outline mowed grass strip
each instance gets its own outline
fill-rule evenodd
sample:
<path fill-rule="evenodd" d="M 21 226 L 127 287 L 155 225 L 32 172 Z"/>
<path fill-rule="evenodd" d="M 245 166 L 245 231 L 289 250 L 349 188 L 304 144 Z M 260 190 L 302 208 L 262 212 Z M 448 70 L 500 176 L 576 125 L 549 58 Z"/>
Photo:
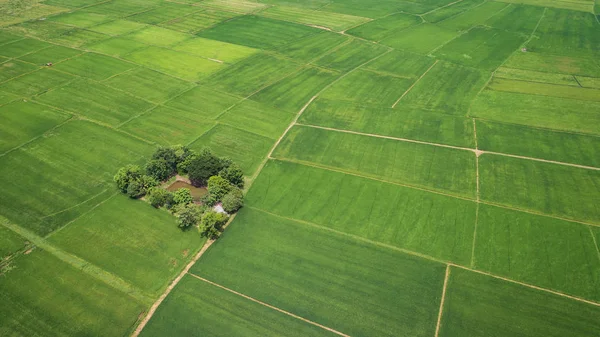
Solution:
<path fill-rule="evenodd" d="M 467 114 L 471 102 L 485 84 L 489 77 L 488 73 L 480 70 L 460 66 L 445 62 L 439 62 L 417 82 L 401 101 L 399 107 L 403 104 L 411 105 L 455 115 L 463 116 Z"/>
<path fill-rule="evenodd" d="M 191 142 L 214 126 L 214 121 L 208 119 L 201 114 L 167 107 L 168 106 L 158 106 L 143 115 L 131 120 L 119 127 L 121 129 L 132 134 L 165 146 L 187 144 Z"/>
<path fill-rule="evenodd" d="M 434 333 L 445 269 L 444 265 L 379 247 L 353 239 L 245 208 L 237 216 L 233 224 L 222 238 L 206 252 L 202 259 L 192 268 L 191 272 L 214 282 L 310 320 L 350 335 L 396 336 L 400 335 L 429 336 Z"/>
<path fill-rule="evenodd" d="M 290 112 L 297 112 L 316 94 L 339 77 L 338 72 L 312 67 L 305 67 L 296 73 L 279 81 L 264 89 L 252 96 L 252 99 L 266 104 L 270 104 L 283 110 Z"/>
<path fill-rule="evenodd" d="M 589 337 L 596 336 L 600 328 L 600 307 L 577 301 L 487 276 L 456 268 L 451 268 L 440 331 L 441 337 L 476 336 L 500 337 L 505 336 L 531 336 L 535 337 L 560 336 Z"/>
<path fill-rule="evenodd" d="M 161 103 L 176 96 L 187 89 L 193 86 L 191 83 L 145 68 L 139 68 L 132 71 L 126 72 L 111 78 L 103 82 L 104 84 L 130 93 L 136 96 L 154 103 Z"/>
<path fill-rule="evenodd" d="M 221 116 L 218 120 L 225 124 L 270 138 L 274 140 L 279 138 L 294 118 L 295 114 L 281 110 L 270 105 L 261 103 L 251 100 L 245 100 L 236 105 Z"/>
<path fill-rule="evenodd" d="M 199 151 L 206 147 L 211 149 L 216 155 L 229 157 L 235 162 L 239 164 L 246 176 L 252 176 L 268 153 L 274 142 L 274 140 L 252 132 L 240 129 L 228 125 L 218 124 L 205 133 L 191 144 L 189 144 L 190 148 Z"/>
<path fill-rule="evenodd" d="M 135 97 L 123 92 L 95 82 L 80 79 L 72 82 L 67 85 L 40 95 L 34 99 L 38 102 L 60 108 L 88 118 L 115 126 L 139 114 L 152 107 L 152 103 L 146 101 Z"/>
<path fill-rule="evenodd" d="M 198 279 L 191 275 L 186 275 L 159 307 L 148 324 L 142 331 L 141 336 L 147 337 L 168 335 L 173 334 L 177 335 L 216 336 L 254 336 L 258 337 L 269 336 L 336 336 L 335 334 L 242 297 Z"/>
<path fill-rule="evenodd" d="M 330 12 L 307 9 L 301 7 L 283 6 L 274 6 L 261 11 L 258 15 L 262 16 L 285 21 L 297 22 L 297 23 L 322 27 L 336 31 L 342 31 L 365 22 L 370 21 L 370 19 L 363 17 Z"/>
<path fill-rule="evenodd" d="M 495 79 L 489 84 L 488 88 L 497 91 L 503 91 L 520 93 L 537 95 L 550 96 L 570 99 L 587 101 L 600 102 L 600 90 L 597 89 L 558 85 L 554 84 L 540 83 L 533 83 L 528 81 L 524 81 L 503 79 Z"/>
<path fill-rule="evenodd" d="M 345 33 L 351 35 L 374 41 L 379 41 L 388 36 L 394 34 L 399 34 L 399 31 L 418 24 L 423 21 L 419 16 L 402 13 L 396 13 L 382 18 L 365 23 L 349 30 Z"/>
<path fill-rule="evenodd" d="M 600 150 L 600 137 L 588 135 L 570 133 L 510 124 L 497 123 L 489 121 L 477 121 L 478 148 L 482 150 L 537 158 L 600 168 L 600 158 L 596 155 Z"/>
<path fill-rule="evenodd" d="M 44 133 L 59 124 L 69 119 L 71 116 L 51 108 L 30 102 L 17 101 L 0 107 L 0 118 L 4 121 L 0 126 L 0 131 L 2 135 L 0 139 L 0 153 L 4 153 Z"/>
<path fill-rule="evenodd" d="M 600 220 L 600 195 L 597 190 L 600 185 L 600 171 L 566 166 L 523 159 L 484 154 L 479 159 L 480 191 L 483 200 L 560 217 L 599 224 Z"/>
<path fill-rule="evenodd" d="M 471 256 L 471 245 L 475 223 L 476 204 L 472 202 L 364 178 L 288 162 L 275 160 L 268 162 L 247 194 L 247 206 L 264 210 L 271 213 L 308 222 L 318 226 L 386 245 L 408 250 L 437 259 L 465 265 L 470 263 Z"/>
<path fill-rule="evenodd" d="M 108 194 L 113 193 L 112 177 L 117 169 L 125 164 L 138 162 L 152 151 L 152 147 L 132 137 L 86 121 L 72 121 L 52 131 L 52 133 L 2 157 L 3 164 L 0 168 L 3 177 L 0 181 L 4 189 L 0 196 L 0 214 L 19 225 L 43 236 L 62 226 L 102 200 L 107 198 Z M 24 189 L 28 191 L 26 198 L 18 197 Z"/>
<path fill-rule="evenodd" d="M 201 31 L 197 36 L 246 46 L 259 49 L 275 49 L 299 39 L 319 32 L 319 29 L 293 23 L 262 17 L 248 15 L 225 21 L 205 30 Z"/>
<path fill-rule="evenodd" d="M 315 60 L 329 51 L 340 46 L 342 44 L 349 41 L 351 39 L 341 34 L 337 34 L 325 31 L 322 31 L 294 41 L 285 45 L 277 50 L 278 53 L 293 59 L 307 63 L 310 61 Z"/>
<path fill-rule="evenodd" d="M 483 90 L 473 102 L 468 116 L 501 122 L 518 124 L 560 130 L 600 135 L 600 104 L 597 102 L 567 99 L 555 97 L 495 91 L 491 90 Z"/>
<path fill-rule="evenodd" d="M 478 215 L 477 238 L 475 250 L 475 268 L 498 275 L 594 301 L 600 303 L 600 262 L 594 241 L 588 226 L 531 214 L 481 204 Z"/>
<path fill-rule="evenodd" d="M 274 152 L 273 157 L 295 161 L 343 171 L 393 182 L 406 184 L 470 198 L 475 198 L 475 156 L 472 152 L 382 138 L 326 130 L 304 126 L 296 126 L 290 130 Z"/>
<path fill-rule="evenodd" d="M 337 48 L 326 54 L 314 62 L 314 64 L 320 66 L 337 70 L 344 72 L 347 72 L 381 55 L 389 50 L 387 47 L 355 39 L 349 43 Z"/>
<path fill-rule="evenodd" d="M 3 290 L 0 296 L 0 333 L 11 335 L 54 335 L 58 336 L 87 334 L 102 335 L 126 335 L 130 332 L 138 317 L 146 308 L 134 298 L 99 281 L 70 265 L 39 249 L 36 249 L 27 255 L 22 255 L 11 261 L 12 270 L 0 277 L 0 286 Z"/>
<path fill-rule="evenodd" d="M 179 229 L 175 220 L 168 212 L 153 208 L 149 204 L 131 199 L 123 195 L 116 195 L 49 238 L 49 242 L 72 254 L 80 257 L 119 277 L 146 292 L 155 296 L 159 295 L 168 284 L 200 248 L 205 241 L 195 230 L 185 231 Z"/>
<path fill-rule="evenodd" d="M 439 113 L 433 113 L 423 109 L 404 106 L 400 109 L 392 109 L 388 107 L 377 107 L 333 100 L 317 99 L 310 104 L 299 119 L 300 123 L 374 134 L 458 146 L 475 148 L 475 143 L 473 133 L 473 124 L 471 119 Z"/>

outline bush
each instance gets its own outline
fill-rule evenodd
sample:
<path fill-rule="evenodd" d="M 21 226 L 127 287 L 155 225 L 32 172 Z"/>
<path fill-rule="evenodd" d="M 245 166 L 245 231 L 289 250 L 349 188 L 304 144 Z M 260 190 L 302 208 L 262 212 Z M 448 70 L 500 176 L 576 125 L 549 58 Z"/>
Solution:
<path fill-rule="evenodd" d="M 233 188 L 229 181 L 220 176 L 213 176 L 208 179 L 208 184 L 207 189 L 212 199 L 219 201 Z"/>
<path fill-rule="evenodd" d="M 177 219 L 178 227 L 184 230 L 188 229 L 196 225 L 200 221 L 202 214 L 202 209 L 198 206 L 194 204 L 187 204 L 178 210 L 177 215 Z"/>
<path fill-rule="evenodd" d="M 233 163 L 230 166 L 220 171 L 219 176 L 220 176 L 227 180 L 233 185 L 240 188 L 244 188 L 244 175 L 242 169 L 237 164 Z"/>
<path fill-rule="evenodd" d="M 205 149 L 193 159 L 186 168 L 188 172 L 190 180 L 194 186 L 206 186 L 209 178 L 218 174 L 222 170 L 227 168 L 230 164 L 230 160 L 226 159 L 221 159 L 212 154 L 210 150 Z"/>
<path fill-rule="evenodd" d="M 119 190 L 124 193 L 127 193 L 130 183 L 141 178 L 142 174 L 140 167 L 136 165 L 128 165 L 118 170 L 118 171 L 113 178 Z"/>
<path fill-rule="evenodd" d="M 241 190 L 237 188 L 234 188 L 228 193 L 223 197 L 222 202 L 223 209 L 230 214 L 237 212 L 243 205 L 243 194 Z"/>
<path fill-rule="evenodd" d="M 127 188 L 127 193 L 129 197 L 134 198 L 139 198 L 145 195 L 149 189 L 153 187 L 158 185 L 158 182 L 154 178 L 144 175 L 141 176 L 141 177 L 130 182 Z"/>
<path fill-rule="evenodd" d="M 169 175 L 175 172 L 178 162 L 178 156 L 174 148 L 166 147 L 159 147 L 152 156 L 152 160 L 163 160 L 166 164 L 169 170 L 170 170 Z"/>
<path fill-rule="evenodd" d="M 193 153 L 192 153 L 188 155 L 183 160 L 178 163 L 177 167 L 177 171 L 180 175 L 184 175 L 189 173 L 188 170 L 191 164 L 198 156 L 197 154 Z"/>
<path fill-rule="evenodd" d="M 153 187 L 148 191 L 147 195 L 147 199 L 150 204 L 154 207 L 158 208 L 166 205 L 169 209 L 174 202 L 173 199 L 173 194 L 165 189 L 158 187 Z"/>
<path fill-rule="evenodd" d="M 173 200 L 174 204 L 182 205 L 186 205 L 192 203 L 193 201 L 193 197 L 192 197 L 190 189 L 186 188 L 181 188 L 179 189 L 173 193 Z"/>
<path fill-rule="evenodd" d="M 227 223 L 228 217 L 226 214 L 214 212 L 215 211 L 207 211 L 202 216 L 200 222 L 200 226 L 201 236 L 206 237 L 210 239 L 214 239 L 218 238 L 223 227 Z"/>
<path fill-rule="evenodd" d="M 174 171 L 170 168 L 169 164 L 163 159 L 155 159 L 148 162 L 146 166 L 146 174 L 152 177 L 158 181 L 165 181 L 171 176 Z"/>

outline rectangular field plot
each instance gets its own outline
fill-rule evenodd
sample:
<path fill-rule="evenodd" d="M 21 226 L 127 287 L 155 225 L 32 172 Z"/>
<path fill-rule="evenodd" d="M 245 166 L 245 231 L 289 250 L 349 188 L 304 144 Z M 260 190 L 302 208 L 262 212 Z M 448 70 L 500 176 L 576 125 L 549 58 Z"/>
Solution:
<path fill-rule="evenodd" d="M 116 17 L 122 17 L 145 11 L 155 7 L 158 5 L 159 1 L 151 0 L 153 1 L 142 1 L 120 0 L 113 0 L 108 2 L 104 2 L 93 6 L 88 7 L 84 10 L 91 12 L 110 15 Z"/>
<path fill-rule="evenodd" d="M 207 58 L 217 60 L 228 63 L 234 63 L 250 56 L 258 52 L 258 50 L 242 46 L 209 39 L 199 38 L 194 38 L 179 44 L 172 48 L 175 50 L 185 52 Z"/>
<path fill-rule="evenodd" d="M 513 55 L 504 65 L 504 66 L 513 68 L 531 70 L 550 73 L 558 73 L 596 77 L 600 77 L 600 61 L 592 58 L 577 58 L 562 56 L 547 55 L 529 51 L 525 53 L 520 52 Z"/>
<path fill-rule="evenodd" d="M 412 26 L 419 24 L 423 21 L 420 17 L 413 15 L 401 13 L 396 13 L 358 26 L 347 31 L 347 34 L 374 41 L 379 41 L 388 36 L 394 34 L 401 34 L 400 31 Z"/>
<path fill-rule="evenodd" d="M 15 41 L 22 39 L 23 39 L 23 36 L 16 34 L 14 34 L 4 30 L 0 30 L 0 45 L 2 45 Z"/>
<path fill-rule="evenodd" d="M 531 210 L 545 214 L 594 223 L 600 223 L 600 196 L 597 189 L 600 184 L 600 171 L 534 161 L 530 160 L 483 154 L 479 159 L 480 189 L 481 199 L 518 208 Z"/>
<path fill-rule="evenodd" d="M 600 151 L 600 137 L 534 128 L 519 125 L 498 123 L 486 121 L 477 121 L 478 148 L 485 151 L 505 153 L 582 165 L 600 167 L 600 159 L 597 155 Z"/>
<path fill-rule="evenodd" d="M 342 43 L 350 41 L 348 37 L 338 34 L 322 31 L 321 32 L 308 36 L 285 45 L 277 51 L 278 53 L 286 56 L 306 63 L 319 58 L 327 52 L 341 45 Z"/>
<path fill-rule="evenodd" d="M 600 302 L 600 261 L 594 240 L 590 234 L 590 228 L 585 225 L 480 204 L 478 217 L 477 236 L 475 251 L 475 268 L 498 275 L 594 301 Z"/>
<path fill-rule="evenodd" d="M 300 126 L 292 128 L 276 149 L 273 156 L 278 158 L 325 167 L 393 182 L 416 186 L 470 198 L 475 198 L 475 154 L 469 151 L 463 151 L 428 145 L 319 129 L 311 127 Z"/>
<path fill-rule="evenodd" d="M 391 76 L 366 70 L 359 69 L 338 81 L 325 91 L 320 97 L 331 100 L 349 101 L 364 105 L 370 105 L 391 107 L 402 95 L 410 86 L 414 80 L 402 77 Z"/>
<path fill-rule="evenodd" d="M 127 17 L 127 20 L 129 20 L 142 23 L 155 25 L 164 22 L 196 12 L 201 10 L 201 8 L 175 3 L 166 2 L 157 7 L 153 9 L 136 14 Z"/>
<path fill-rule="evenodd" d="M 384 248 L 289 220 L 283 219 L 250 209 L 243 209 L 227 232 L 203 257 L 192 269 L 192 273 L 282 309 L 350 335 L 403 336 L 430 336 L 434 333 L 445 269 L 444 265 Z"/>
<path fill-rule="evenodd" d="M 453 40 L 434 53 L 437 57 L 455 62 L 456 63 L 483 69 L 494 70 L 504 62 L 527 38 L 523 35 L 509 32 L 497 29 L 479 27 L 472 29 L 467 33 Z"/>
<path fill-rule="evenodd" d="M 112 177 L 118 168 L 129 163 L 134 163 L 152 151 L 152 146 L 124 134 L 84 121 L 72 121 L 55 130 L 50 134 L 4 156 L 1 167 L 3 192 L 0 196 L 0 214 L 43 237 L 104 199 L 113 191 Z M 29 191 L 26 198 L 18 197 L 24 189 Z"/>
<path fill-rule="evenodd" d="M 245 100 L 226 112 L 218 119 L 225 124 L 270 138 L 275 140 L 279 138 L 293 119 L 295 114 L 286 112 L 273 107 L 271 105 L 259 103 L 252 100 Z"/>
<path fill-rule="evenodd" d="M 205 240 L 193 231 L 183 231 L 179 229 L 174 217 L 166 211 L 156 209 L 146 203 L 131 199 L 124 195 L 115 195 L 90 212 L 85 214 L 56 234 L 51 236 L 49 241 L 67 252 L 78 256 L 103 269 L 116 275 L 142 290 L 155 296 L 160 294 L 168 284 L 200 248 Z"/>
<path fill-rule="evenodd" d="M 404 104 L 411 105 L 455 115 L 466 115 L 471 102 L 476 96 L 478 92 L 485 84 L 488 79 L 488 73 L 471 68 L 463 67 L 444 62 L 439 62 L 418 82 L 412 88 L 400 102 L 399 108 Z"/>
<path fill-rule="evenodd" d="M 84 45 L 93 43 L 101 41 L 110 38 L 110 36 L 85 29 L 74 28 L 62 34 L 53 37 L 50 41 L 55 43 L 75 48 L 79 48 Z"/>
<path fill-rule="evenodd" d="M 600 90 L 596 89 L 571 86 L 567 86 L 543 83 L 534 83 L 527 81 L 500 79 L 494 79 L 488 86 L 489 89 L 497 91 L 503 91 L 527 94 L 550 96 L 576 100 L 600 102 Z"/>
<path fill-rule="evenodd" d="M 52 63 L 55 64 L 64 60 L 69 59 L 83 53 L 83 52 L 79 50 L 61 46 L 54 46 L 45 48 L 36 52 L 25 55 L 18 59 L 23 60 L 23 61 L 40 65 L 44 65 L 48 63 Z"/>
<path fill-rule="evenodd" d="M 464 1 L 457 2 L 448 6 L 442 7 L 434 10 L 422 16 L 426 22 L 435 23 L 448 19 L 470 9 L 483 3 L 485 0 L 462 0 Z"/>
<path fill-rule="evenodd" d="M 11 60 L 0 63 L 0 82 L 3 82 L 15 77 L 22 75 L 26 73 L 34 71 L 41 68 L 34 65 L 20 61 L 16 60 Z"/>
<path fill-rule="evenodd" d="M 383 46 L 359 40 L 353 40 L 349 43 L 342 46 L 326 54 L 315 62 L 316 65 L 326 67 L 344 72 L 349 71 L 385 53 L 385 52 L 390 50 Z"/>
<path fill-rule="evenodd" d="M 140 335 L 146 337 L 172 335 L 185 336 L 246 336 L 265 337 L 288 336 L 293 337 L 316 336 L 335 336 L 335 334 L 244 298 L 200 280 L 191 275 L 186 275 L 160 306 Z"/>
<path fill-rule="evenodd" d="M 408 1 L 386 0 L 374 1 L 358 1 L 336 0 L 325 6 L 321 9 L 323 10 L 353 15 L 358 15 L 376 19 L 391 14 L 403 11 L 404 12 L 417 14 L 424 13 L 434 8 L 436 6 L 429 3 L 420 3 Z M 446 1 L 438 1 L 442 3 Z M 431 1 L 435 3 L 436 1 Z"/>
<path fill-rule="evenodd" d="M 254 208 L 262 209 L 280 216 L 293 218 L 349 235 L 366 239 L 376 243 L 408 250 L 437 259 L 467 265 L 471 258 L 471 251 L 476 212 L 476 203 L 469 201 L 385 183 L 379 181 L 277 160 L 268 162 L 247 194 L 247 205 Z"/>
<path fill-rule="evenodd" d="M 246 14 L 256 12 L 268 6 L 264 4 L 257 2 L 241 0 L 205 0 L 198 4 L 202 6 L 202 7 L 224 11 L 228 11 Z"/>
<path fill-rule="evenodd" d="M 66 110 L 95 120 L 113 125 L 117 125 L 143 112 L 152 107 L 151 103 L 134 97 L 123 92 L 103 85 L 98 83 L 82 80 L 76 80 L 67 85 L 46 93 L 36 98 L 36 101 Z"/>
<path fill-rule="evenodd" d="M 192 84 L 188 82 L 151 70 L 144 68 L 137 69 L 121 74 L 104 81 L 104 84 L 125 91 L 154 103 L 161 103 L 176 96 L 187 89 L 191 88 Z"/>
<path fill-rule="evenodd" d="M 63 62 L 54 66 L 56 69 L 80 76 L 100 81 L 115 75 L 126 71 L 135 68 L 137 65 L 107 56 L 94 53 L 87 53 Z"/>
<path fill-rule="evenodd" d="M 0 139 L 0 153 L 3 153 L 32 139 L 41 135 L 55 126 L 69 119 L 70 115 L 55 110 L 35 103 L 18 101 L 0 107 L 0 119 L 4 122 L 0 124 L 0 132 L 2 136 Z"/>
<path fill-rule="evenodd" d="M 246 176 L 251 176 L 256 170 L 269 151 L 274 142 L 272 139 L 250 132 L 239 129 L 226 125 L 218 124 L 195 141 L 188 146 L 193 149 L 199 151 L 205 147 L 210 148 L 216 155 L 229 157 L 235 162 L 239 164 Z"/>
<path fill-rule="evenodd" d="M 228 94 L 216 91 L 206 87 L 198 86 L 174 98 L 165 104 L 168 106 L 195 114 L 200 118 L 209 119 L 214 119 L 226 110 L 241 100 L 241 98 Z"/>
<path fill-rule="evenodd" d="M 11 334 L 30 336 L 53 335 L 57 336 L 90 334 L 99 335 L 128 335 L 137 318 L 145 309 L 143 305 L 127 294 L 105 284 L 40 249 L 36 249 L 28 255 L 22 255 L 11 262 L 14 269 L 0 277 L 0 286 L 3 290 L 0 305 L 0 321 L 1 331 Z"/>
<path fill-rule="evenodd" d="M 252 99 L 258 101 L 268 104 L 289 112 L 298 112 L 314 95 L 318 93 L 329 84 L 333 82 L 339 75 L 339 73 L 319 68 L 307 67 L 298 72 L 275 83 L 252 96 Z"/>
<path fill-rule="evenodd" d="M 216 25 L 199 33 L 198 36 L 207 38 L 260 49 L 275 49 L 299 39 L 319 32 L 319 29 L 282 21 L 266 18 L 254 16 L 242 16 Z"/>
<path fill-rule="evenodd" d="M 381 43 L 400 50 L 405 50 L 421 54 L 427 54 L 445 43 L 449 41 L 458 34 L 454 31 L 442 28 L 432 24 L 425 23 L 407 29 L 399 34 L 395 34 L 382 40 Z"/>
<path fill-rule="evenodd" d="M 136 22 L 126 20 L 119 19 L 87 28 L 90 30 L 108 35 L 115 36 L 121 35 L 144 28 L 147 25 Z"/>
<path fill-rule="evenodd" d="M 30 38 L 26 38 L 19 40 L 2 45 L 0 49 L 0 56 L 11 58 L 15 58 L 40 50 L 52 46 L 52 45 L 46 42 Z"/>
<path fill-rule="evenodd" d="M 596 336 L 600 328 L 600 307 L 490 277 L 460 269 L 452 268 L 448 285 L 440 331 L 440 337 L 457 337 L 461 336 L 490 337 L 518 336 L 523 337 L 558 337 L 562 336 L 585 337 Z"/>
<path fill-rule="evenodd" d="M 566 99 L 539 95 L 531 95 L 484 90 L 472 104 L 469 115 L 473 117 L 487 119 L 502 122 L 520 124 L 566 131 L 572 131 L 600 135 L 600 104 L 596 102 Z"/>
<path fill-rule="evenodd" d="M 55 88 L 75 79 L 76 78 L 66 73 L 64 73 L 47 68 L 44 68 L 15 78 L 0 85 L 0 90 L 22 97 L 29 97 Z"/>
<path fill-rule="evenodd" d="M 142 43 L 164 47 L 172 46 L 189 39 L 193 38 L 194 36 L 155 26 L 149 26 L 147 27 L 136 31 L 123 36 L 124 37 L 135 40 Z"/>
<path fill-rule="evenodd" d="M 526 35 L 529 35 L 533 33 L 544 12 L 544 8 L 540 7 L 523 5 L 511 5 L 511 6 L 491 17 L 484 23 L 488 26 L 509 31 L 516 32 Z"/>
<path fill-rule="evenodd" d="M 228 12 L 213 10 L 204 10 L 202 11 L 191 14 L 165 22 L 161 23 L 160 26 L 170 29 L 187 33 L 196 33 L 202 30 L 210 27 L 222 21 L 238 16 L 239 14 Z"/>
<path fill-rule="evenodd" d="M 460 14 L 447 19 L 439 23 L 439 26 L 446 29 L 458 31 L 463 31 L 475 26 L 479 25 L 508 7 L 508 4 L 499 2 L 485 2 L 480 5 L 474 7 Z"/>
<path fill-rule="evenodd" d="M 223 68 L 223 64 L 172 50 L 152 46 L 148 48 L 128 54 L 125 58 L 129 60 L 153 69 L 190 81 L 197 81 Z"/>
<path fill-rule="evenodd" d="M 22 35 L 26 35 L 46 40 L 54 38 L 74 30 L 73 26 L 69 26 L 53 22 L 46 20 L 35 20 L 15 25 L 5 28 L 5 30 L 15 34 Z"/>
<path fill-rule="evenodd" d="M 566 9 L 576 11 L 590 12 L 593 5 L 593 1 L 589 0 L 502 0 L 502 2 L 510 3 L 514 3 L 525 4 L 535 6 Z M 595 11 L 598 13 L 598 10 Z"/>
<path fill-rule="evenodd" d="M 90 45 L 86 45 L 85 48 L 92 51 L 112 56 L 117 57 L 123 56 L 132 52 L 148 47 L 148 45 L 132 39 L 126 38 L 116 37 L 101 41 L 98 43 L 94 43 Z"/>
<path fill-rule="evenodd" d="M 432 58 L 408 52 L 394 50 L 369 63 L 364 66 L 365 69 L 372 70 L 380 73 L 416 79 L 422 75 L 426 70 L 434 64 L 434 60 Z"/>
<path fill-rule="evenodd" d="M 192 112 L 174 109 L 164 106 L 158 106 L 150 111 L 123 124 L 120 129 L 132 134 L 162 145 L 175 145 L 188 144 L 213 127 L 214 122 L 201 115 Z"/>
<path fill-rule="evenodd" d="M 76 11 L 62 14 L 48 18 L 49 21 L 57 22 L 62 24 L 69 25 L 81 28 L 91 27 L 89 26 L 97 25 L 110 20 L 110 17 L 105 15 L 94 13 L 87 12 L 83 11 Z"/>
<path fill-rule="evenodd" d="M 298 120 L 301 123 L 381 135 L 466 147 L 475 148 L 473 125 L 471 119 L 432 112 L 417 108 L 403 107 L 399 109 L 392 109 L 388 107 L 375 107 L 322 99 L 318 99 L 310 104 Z"/>
<path fill-rule="evenodd" d="M 265 17 L 287 21 L 296 22 L 302 24 L 311 25 L 328 29 L 335 31 L 343 31 L 349 28 L 353 27 L 370 20 L 369 18 L 315 10 L 300 8 L 302 7 L 280 6 L 274 6 L 260 12 L 259 15 Z"/>
<path fill-rule="evenodd" d="M 577 81 L 582 82 L 579 78 L 577 79 L 572 75 L 534 71 L 503 67 L 499 67 L 494 73 L 494 78 L 498 78 L 516 80 L 562 85 L 565 85 L 579 87 L 580 85 Z"/>
<path fill-rule="evenodd" d="M 290 60 L 273 55 L 264 53 L 260 53 L 246 59 L 215 74 L 202 82 L 206 85 L 216 89 L 245 97 L 252 94 L 265 87 L 276 82 L 300 68 L 300 65 Z"/>

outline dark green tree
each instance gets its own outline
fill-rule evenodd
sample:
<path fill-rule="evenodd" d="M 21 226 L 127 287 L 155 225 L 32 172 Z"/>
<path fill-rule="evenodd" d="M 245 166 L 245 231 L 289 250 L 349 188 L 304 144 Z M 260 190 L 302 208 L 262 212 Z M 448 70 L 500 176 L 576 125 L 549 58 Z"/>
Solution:
<path fill-rule="evenodd" d="M 130 183 L 138 179 L 142 176 L 142 172 L 139 166 L 135 165 L 128 165 L 118 170 L 118 171 L 113 178 L 119 190 L 124 193 L 127 193 L 128 189 Z"/>
<path fill-rule="evenodd" d="M 206 237 L 213 240 L 217 238 L 222 230 L 223 226 L 227 223 L 228 217 L 227 215 L 222 213 L 218 213 L 214 211 L 206 211 L 202 216 L 200 222 L 200 228 L 201 236 Z"/>
<path fill-rule="evenodd" d="M 213 176 L 208 179 L 207 189 L 213 200 L 220 201 L 233 187 L 229 181 L 224 178 L 220 176 Z"/>
<path fill-rule="evenodd" d="M 168 179 L 174 172 L 171 168 L 169 164 L 163 159 L 154 159 L 149 161 L 146 165 L 146 174 L 151 177 L 152 177 L 158 181 L 164 181 Z"/>
<path fill-rule="evenodd" d="M 241 190 L 237 188 L 233 188 L 232 190 L 223 197 L 222 202 L 223 209 L 230 214 L 237 212 L 243 205 L 243 194 Z"/>
<path fill-rule="evenodd" d="M 219 176 L 220 176 L 227 180 L 233 185 L 240 188 L 244 188 L 244 174 L 241 168 L 237 164 L 233 163 L 226 168 L 220 171 Z"/>
<path fill-rule="evenodd" d="M 170 174 L 174 173 L 177 167 L 178 161 L 178 156 L 175 149 L 170 147 L 159 147 L 152 156 L 152 160 L 164 160 L 168 166 L 170 170 Z"/>
<path fill-rule="evenodd" d="M 158 187 L 152 187 L 148 192 L 146 196 L 149 203 L 153 206 L 157 208 L 164 206 L 169 207 L 174 204 L 173 197 L 172 193 L 162 188 Z"/>
<path fill-rule="evenodd" d="M 198 206 L 193 204 L 189 204 L 179 209 L 177 213 L 177 219 L 178 227 L 184 230 L 188 229 L 194 226 L 200 222 L 202 214 L 201 208 Z"/>
<path fill-rule="evenodd" d="M 153 187 L 158 185 L 158 182 L 154 178 L 144 175 L 130 182 L 127 188 L 127 193 L 129 197 L 134 198 L 139 198 L 145 195 L 149 189 Z"/>
<path fill-rule="evenodd" d="M 192 160 L 187 168 L 190 180 L 194 186 L 206 186 L 209 178 L 218 174 L 222 170 L 228 167 L 230 163 L 228 160 L 223 160 L 212 154 L 210 150 L 205 149 Z"/>
<path fill-rule="evenodd" d="M 180 188 L 173 193 L 173 200 L 174 204 L 183 205 L 189 204 L 193 202 L 193 197 L 189 188 Z"/>

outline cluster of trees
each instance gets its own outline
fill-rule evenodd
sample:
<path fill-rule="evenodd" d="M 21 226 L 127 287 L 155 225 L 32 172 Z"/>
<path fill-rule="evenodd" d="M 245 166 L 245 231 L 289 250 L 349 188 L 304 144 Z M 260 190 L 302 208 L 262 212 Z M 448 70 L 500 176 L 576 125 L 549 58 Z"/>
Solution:
<path fill-rule="evenodd" d="M 227 214 L 212 211 L 213 206 L 220 202 L 226 213 L 233 213 L 239 210 L 243 205 L 243 196 L 242 189 L 244 185 L 243 172 L 240 167 L 229 159 L 217 157 L 208 149 L 203 149 L 199 154 L 183 146 L 158 148 L 143 168 L 136 165 L 128 165 L 120 169 L 114 177 L 115 182 L 120 190 L 132 198 L 139 198 L 145 196 L 147 201 L 156 208 L 164 207 L 177 216 L 179 228 L 186 230 L 198 224 L 202 235 L 211 238 L 217 237 L 228 218 Z M 159 186 L 160 182 L 164 182 L 176 174 L 187 175 L 194 186 L 207 188 L 208 193 L 202 197 L 200 205 L 195 204 L 189 189 L 184 188 L 171 192 Z"/>

